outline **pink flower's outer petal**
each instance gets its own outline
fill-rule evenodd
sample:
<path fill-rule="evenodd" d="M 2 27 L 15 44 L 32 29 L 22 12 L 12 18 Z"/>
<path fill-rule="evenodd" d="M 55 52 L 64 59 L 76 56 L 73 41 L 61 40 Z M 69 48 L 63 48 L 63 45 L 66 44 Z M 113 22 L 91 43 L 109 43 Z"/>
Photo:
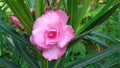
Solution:
<path fill-rule="evenodd" d="M 30 42 L 35 45 L 36 45 L 36 41 L 35 43 L 34 38 L 32 34 L 30 37 Z"/>
<path fill-rule="evenodd" d="M 64 35 L 62 40 L 58 43 L 59 47 L 61 47 L 61 48 L 65 46 L 69 41 L 72 41 L 70 40 L 74 38 L 74 32 L 72 28 L 72 26 L 68 25 L 67 24 L 64 28 Z"/>
<path fill-rule="evenodd" d="M 44 14 L 39 18 L 35 21 L 35 23 L 33 27 L 33 29 L 36 29 L 37 27 L 37 30 L 39 26 L 40 28 L 45 26 L 43 25 L 45 25 L 49 26 L 45 29 L 48 29 L 50 27 L 54 27 L 55 28 L 54 24 L 55 25 L 61 24 L 59 22 L 59 16 L 54 12 L 50 11 Z"/>
<path fill-rule="evenodd" d="M 16 16 L 10 16 L 10 21 L 11 19 L 12 23 L 19 27 L 21 27 L 21 24 L 19 20 Z"/>
<path fill-rule="evenodd" d="M 41 50 L 42 48 L 42 50 L 50 48 L 52 46 L 45 45 L 45 37 L 44 36 L 45 30 L 41 28 L 42 29 L 37 29 L 33 31 L 32 32 L 32 36 L 34 36 L 30 38 L 32 38 L 31 42 L 37 46 L 39 50 L 40 49 Z M 32 41 L 33 40 L 35 41 Z"/>
<path fill-rule="evenodd" d="M 63 11 L 61 10 L 54 11 L 50 10 L 52 11 L 48 11 L 39 18 L 37 19 L 33 27 L 33 29 L 37 28 L 41 26 L 41 24 L 44 25 L 49 25 L 48 28 L 50 26 L 51 29 L 52 27 L 56 28 L 66 25 L 68 18 L 67 14 Z"/>
<path fill-rule="evenodd" d="M 33 35 L 31 35 L 30 38 L 30 42 L 37 47 L 38 50 L 43 50 L 43 48 L 41 48 L 38 44 L 37 46 Z"/>
<path fill-rule="evenodd" d="M 67 23 L 68 18 L 67 14 L 63 11 L 62 10 L 59 10 L 55 11 L 58 15 L 61 20 L 60 21 L 64 24 L 66 25 Z"/>
<path fill-rule="evenodd" d="M 45 58 L 49 60 L 49 61 L 58 59 L 58 58 L 64 54 L 66 50 L 66 47 L 61 48 L 54 46 L 53 47 L 49 48 L 51 49 L 43 50 L 43 54 L 42 54 L 44 57 Z"/>

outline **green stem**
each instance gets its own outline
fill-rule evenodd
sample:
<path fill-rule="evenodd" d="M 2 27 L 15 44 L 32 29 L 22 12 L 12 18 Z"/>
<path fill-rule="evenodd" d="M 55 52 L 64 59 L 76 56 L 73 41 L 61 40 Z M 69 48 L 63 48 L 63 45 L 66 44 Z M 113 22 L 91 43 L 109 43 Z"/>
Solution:
<path fill-rule="evenodd" d="M 58 66 L 61 60 L 61 58 L 59 58 L 55 64 L 54 68 L 58 68 Z"/>
<path fill-rule="evenodd" d="M 43 59 L 44 63 L 43 64 L 43 68 L 48 68 L 48 61 L 45 59 Z"/>
<path fill-rule="evenodd" d="M 44 59 L 42 55 L 42 51 L 38 51 L 40 57 L 39 57 L 41 62 L 40 65 L 41 68 L 48 68 L 48 60 Z"/>

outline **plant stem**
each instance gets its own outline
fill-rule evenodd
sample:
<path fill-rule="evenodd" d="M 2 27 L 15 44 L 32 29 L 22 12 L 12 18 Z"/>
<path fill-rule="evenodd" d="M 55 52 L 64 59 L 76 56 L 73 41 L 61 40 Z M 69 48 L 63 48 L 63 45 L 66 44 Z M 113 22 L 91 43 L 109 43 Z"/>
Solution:
<path fill-rule="evenodd" d="M 43 68 L 48 68 L 48 60 L 44 59 L 42 55 L 42 52 L 41 51 L 37 52 L 39 53 L 41 64 L 40 62 L 40 67 Z"/>
<path fill-rule="evenodd" d="M 43 59 L 43 68 L 48 68 L 48 61 L 45 59 Z"/>
<path fill-rule="evenodd" d="M 54 68 L 58 68 L 58 66 L 60 62 L 61 58 L 59 58 L 55 64 Z"/>

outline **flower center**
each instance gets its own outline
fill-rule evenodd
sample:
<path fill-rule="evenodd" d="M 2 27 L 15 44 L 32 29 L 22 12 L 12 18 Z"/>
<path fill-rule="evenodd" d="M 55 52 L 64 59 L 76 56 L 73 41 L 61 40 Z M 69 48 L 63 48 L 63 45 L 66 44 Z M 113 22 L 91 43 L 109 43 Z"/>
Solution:
<path fill-rule="evenodd" d="M 53 31 L 48 31 L 48 35 L 47 33 L 48 38 L 52 38 L 50 39 L 56 38 L 57 34 L 57 31 L 55 30 L 51 30 Z"/>

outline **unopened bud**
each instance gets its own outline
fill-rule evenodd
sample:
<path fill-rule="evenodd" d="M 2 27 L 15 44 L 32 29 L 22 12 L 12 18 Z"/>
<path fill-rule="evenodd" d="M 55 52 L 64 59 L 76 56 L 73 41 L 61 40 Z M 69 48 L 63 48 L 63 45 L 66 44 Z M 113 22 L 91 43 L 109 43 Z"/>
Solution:
<path fill-rule="evenodd" d="M 13 24 L 19 27 L 21 27 L 21 24 L 19 20 L 16 16 L 10 16 L 10 20 L 11 20 Z"/>
<path fill-rule="evenodd" d="M 35 12 L 33 8 L 30 8 L 30 11 L 33 16 L 35 16 Z"/>

